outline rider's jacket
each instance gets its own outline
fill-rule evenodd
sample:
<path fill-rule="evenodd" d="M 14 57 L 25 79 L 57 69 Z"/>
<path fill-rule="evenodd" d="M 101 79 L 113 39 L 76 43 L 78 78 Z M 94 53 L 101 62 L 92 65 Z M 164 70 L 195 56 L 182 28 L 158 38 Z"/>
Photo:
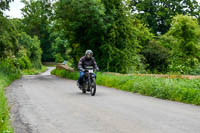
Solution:
<path fill-rule="evenodd" d="M 80 60 L 78 64 L 78 68 L 80 71 L 84 71 L 82 70 L 86 69 L 87 66 L 93 66 L 94 69 L 98 70 L 99 69 L 95 60 L 93 57 L 89 59 L 87 59 L 84 55 Z"/>

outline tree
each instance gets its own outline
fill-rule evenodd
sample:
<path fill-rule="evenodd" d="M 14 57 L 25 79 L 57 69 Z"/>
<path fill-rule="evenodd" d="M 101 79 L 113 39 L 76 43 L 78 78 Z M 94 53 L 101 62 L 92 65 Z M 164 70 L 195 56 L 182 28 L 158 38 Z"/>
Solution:
<path fill-rule="evenodd" d="M 153 41 L 150 41 L 148 45 L 145 46 L 141 52 L 142 54 L 145 58 L 145 62 L 147 65 L 146 69 L 151 71 L 152 72 L 161 72 L 163 73 L 168 72 L 168 67 L 169 63 L 170 53 L 169 49 L 168 49 L 161 45 L 159 41 L 155 40 L 151 40 Z"/>
<path fill-rule="evenodd" d="M 71 54 L 73 57 L 75 65 L 76 65 L 80 58 L 84 53 L 86 49 L 92 49 L 96 58 L 97 62 L 102 70 L 126 73 L 134 70 L 139 63 L 139 58 L 140 58 L 137 54 L 139 45 L 137 39 L 136 30 L 134 26 L 133 21 L 126 3 L 121 0 L 114 1 L 108 0 L 86 0 L 75 0 L 77 1 L 69 0 L 60 0 L 57 4 L 56 15 L 66 33 L 66 37 L 68 38 L 70 45 L 72 49 Z"/>
<path fill-rule="evenodd" d="M 25 4 L 25 6 L 22 10 L 22 15 L 23 13 L 24 18 L 22 21 L 22 22 L 24 26 L 24 30 L 32 37 L 37 35 L 41 43 L 41 47 L 43 51 L 42 60 L 45 61 L 52 61 L 53 59 L 53 57 L 50 50 L 50 43 L 49 38 L 50 34 L 49 32 L 49 28 L 51 24 L 52 8 L 52 4 L 50 0 L 32 0 L 29 2 L 26 0 L 21 1 Z"/>
<path fill-rule="evenodd" d="M 64 29 L 64 32 L 65 36 L 69 42 L 72 49 L 71 54 L 69 54 L 73 57 L 74 61 L 74 65 L 76 66 L 81 56 L 83 56 L 86 49 L 91 49 L 95 52 L 95 57 L 99 56 L 97 54 L 99 50 L 99 46 L 102 44 L 103 34 L 105 34 L 105 30 L 106 26 L 103 19 L 104 13 L 104 9 L 105 11 L 103 4 L 98 0 L 75 0 L 77 1 L 71 0 L 60 0 L 56 5 L 56 17 L 59 22 L 61 26 L 60 25 L 59 29 Z"/>
<path fill-rule="evenodd" d="M 24 32 L 24 26 L 22 22 L 22 19 L 18 18 L 12 18 L 14 19 L 9 19 L 15 26 L 16 30 L 19 32 Z"/>
<path fill-rule="evenodd" d="M 172 25 L 168 32 L 164 35 L 161 37 L 160 41 L 162 45 L 170 49 L 171 50 L 170 67 L 173 71 L 176 71 L 188 73 L 190 69 L 194 69 L 195 67 L 199 67 L 200 59 L 200 27 L 199 27 L 197 19 L 191 16 L 177 15 L 177 16 L 173 18 Z"/>
<path fill-rule="evenodd" d="M 0 3 L 0 14 L 2 14 L 2 11 L 9 9 L 9 3 L 15 0 L 1 0 Z"/>
<path fill-rule="evenodd" d="M 42 51 L 40 47 L 40 42 L 36 36 L 35 36 L 32 38 L 24 32 L 18 34 L 18 41 L 20 45 L 22 48 L 20 49 L 24 50 L 20 53 L 20 51 L 18 54 L 19 58 L 20 57 L 27 56 L 30 60 L 33 68 L 41 69 L 42 65 L 41 63 L 41 59 Z M 25 52 L 25 53 L 22 52 L 26 51 Z M 19 54 L 23 54 L 21 55 L 19 55 Z"/>
<path fill-rule="evenodd" d="M 103 44 L 100 48 L 101 48 L 101 55 L 99 59 L 104 70 L 117 72 L 124 73 L 132 72 L 136 70 L 138 65 L 140 64 L 140 56 L 136 53 L 138 53 L 139 45 L 137 38 L 136 28 L 133 23 L 134 21 L 131 16 L 129 10 L 130 9 L 126 6 L 129 4 L 121 0 L 111 1 L 113 0 L 102 0 L 106 9 L 104 21 L 107 25 L 107 29 L 104 39 L 105 37 Z"/>
<path fill-rule="evenodd" d="M 156 34 L 160 33 L 163 34 L 167 32 L 169 30 L 171 22 L 172 22 L 172 18 L 178 14 L 182 14 L 186 15 L 187 14 L 194 17 L 199 18 L 200 16 L 200 7 L 197 1 L 195 0 L 131 0 L 131 3 L 132 11 L 138 18 L 143 20 L 152 31 L 152 32 Z"/>
<path fill-rule="evenodd" d="M 17 38 L 17 31 L 14 24 L 9 20 L 7 18 L 0 14 L 0 26 L 1 24 L 0 29 L 0 58 L 12 57 L 12 56 L 16 55 L 17 51 L 18 53 L 19 48 L 19 44 Z"/>
<path fill-rule="evenodd" d="M 56 25 L 57 27 L 56 21 L 54 21 L 54 25 L 51 29 L 50 39 L 51 43 L 51 48 L 52 54 L 56 61 L 56 58 L 61 58 L 59 59 L 64 60 L 71 61 L 71 59 L 69 55 L 70 51 L 71 53 L 71 49 L 69 43 L 69 42 L 66 38 L 64 33 L 66 32 L 62 29 L 57 30 Z"/>

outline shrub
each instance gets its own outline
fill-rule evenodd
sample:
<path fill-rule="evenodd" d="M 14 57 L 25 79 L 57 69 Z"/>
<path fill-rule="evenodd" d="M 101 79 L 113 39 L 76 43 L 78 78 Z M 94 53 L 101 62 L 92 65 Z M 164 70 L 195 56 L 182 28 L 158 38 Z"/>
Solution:
<path fill-rule="evenodd" d="M 40 47 L 40 42 L 37 37 L 33 36 L 35 37 L 32 38 L 28 35 L 25 33 L 23 32 L 19 34 L 18 37 L 19 42 L 21 46 L 23 46 L 26 50 L 26 54 L 30 60 L 32 65 L 30 65 L 34 68 L 42 69 L 41 68 L 42 66 L 41 61 L 41 57 L 42 51 Z"/>
<path fill-rule="evenodd" d="M 18 60 L 20 70 L 21 69 L 30 69 L 31 67 L 31 63 L 28 57 L 26 56 L 22 56 L 24 57 L 20 57 Z"/>
<path fill-rule="evenodd" d="M 199 48 L 200 42 L 199 44 L 200 38 L 199 39 L 200 33 L 200 27 L 199 27 L 197 19 L 191 16 L 183 15 L 177 15 L 177 16 L 173 18 L 172 26 L 169 30 L 165 35 L 161 37 L 160 41 L 163 46 L 170 49 L 170 56 L 169 62 L 170 60 L 169 71 L 182 73 L 183 74 L 200 73 L 199 69 L 198 69 L 200 62 L 200 46 Z"/>
<path fill-rule="evenodd" d="M 169 61 L 168 61 L 170 56 L 169 51 L 168 49 L 159 44 L 154 40 L 150 42 L 147 46 L 143 48 L 142 55 L 146 58 L 145 63 L 148 64 L 147 69 L 151 70 L 152 72 L 155 71 L 162 72 L 166 72 L 168 68 Z"/>
<path fill-rule="evenodd" d="M 56 61 L 56 63 L 62 63 L 64 60 L 60 53 L 59 53 L 55 55 Z"/>
<path fill-rule="evenodd" d="M 9 75 L 14 73 L 15 74 L 19 74 L 20 72 L 20 70 L 16 68 L 15 64 L 14 66 L 14 61 L 11 59 L 3 59 L 5 60 L 0 60 L 0 73 L 5 75 Z"/>

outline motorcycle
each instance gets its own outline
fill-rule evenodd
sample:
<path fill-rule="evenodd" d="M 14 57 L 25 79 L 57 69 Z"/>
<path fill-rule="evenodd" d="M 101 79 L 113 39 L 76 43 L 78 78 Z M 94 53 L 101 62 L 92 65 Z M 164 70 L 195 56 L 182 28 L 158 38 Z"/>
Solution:
<path fill-rule="evenodd" d="M 96 92 L 96 79 L 94 73 L 94 68 L 92 67 L 86 67 L 85 72 L 84 70 L 85 74 L 83 78 L 83 85 L 81 88 L 78 84 L 79 87 L 82 91 L 82 93 L 86 93 L 86 91 L 90 92 L 91 96 L 94 96 Z"/>

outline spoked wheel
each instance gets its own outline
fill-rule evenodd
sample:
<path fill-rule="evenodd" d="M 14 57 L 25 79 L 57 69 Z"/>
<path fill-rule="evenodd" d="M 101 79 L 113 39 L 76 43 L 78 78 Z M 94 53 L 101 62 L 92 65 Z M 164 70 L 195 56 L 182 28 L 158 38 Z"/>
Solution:
<path fill-rule="evenodd" d="M 93 96 L 94 96 L 96 92 L 96 81 L 94 77 L 92 84 L 91 85 L 90 92 L 92 97 Z"/>

